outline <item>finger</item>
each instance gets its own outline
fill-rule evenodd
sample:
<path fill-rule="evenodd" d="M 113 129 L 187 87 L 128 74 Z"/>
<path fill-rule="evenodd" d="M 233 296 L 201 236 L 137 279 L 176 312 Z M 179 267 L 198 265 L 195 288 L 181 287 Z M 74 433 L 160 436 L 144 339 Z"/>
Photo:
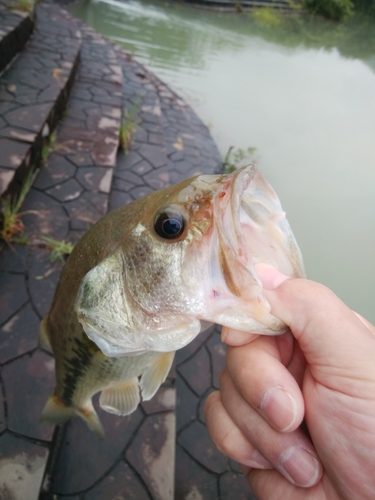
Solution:
<path fill-rule="evenodd" d="M 314 374 L 323 385 L 331 366 L 351 374 L 357 373 L 358 379 L 364 373 L 372 369 L 375 352 L 375 337 L 364 323 L 330 290 L 323 285 L 304 279 L 287 279 L 282 282 L 282 275 L 277 271 L 269 267 L 256 270 L 266 290 L 265 294 L 271 306 L 271 312 L 286 323 L 291 328 L 293 335 L 297 339 L 307 361 L 312 367 Z M 272 289 L 273 285 L 280 282 L 276 289 Z"/>
<path fill-rule="evenodd" d="M 227 368 L 238 391 L 248 403 L 264 417 L 274 429 L 282 432 L 293 431 L 301 424 L 304 416 L 304 400 L 297 381 L 281 361 L 277 343 L 274 338 L 262 337 L 251 343 L 240 347 L 227 347 Z"/>
<path fill-rule="evenodd" d="M 206 424 L 211 437 L 219 451 L 241 464 L 251 468 L 272 468 L 271 464 L 263 458 L 245 437 L 227 413 L 222 403 L 220 394 L 218 391 L 210 394 L 206 400 L 204 409 Z"/>
<path fill-rule="evenodd" d="M 312 444 L 306 435 L 299 429 L 289 433 L 280 433 L 273 429 L 260 414 L 251 407 L 238 392 L 228 372 L 224 370 L 220 383 L 220 390 L 223 404 L 230 417 L 245 437 L 264 458 L 269 462 L 287 479 L 294 484 L 304 487 L 310 487 L 319 481 L 322 475 L 323 469 Z"/>
<path fill-rule="evenodd" d="M 226 327 L 223 327 L 221 333 L 221 338 L 222 342 L 232 346 L 239 346 L 244 345 L 254 340 L 259 337 L 259 335 L 246 332 L 240 331 Z"/>

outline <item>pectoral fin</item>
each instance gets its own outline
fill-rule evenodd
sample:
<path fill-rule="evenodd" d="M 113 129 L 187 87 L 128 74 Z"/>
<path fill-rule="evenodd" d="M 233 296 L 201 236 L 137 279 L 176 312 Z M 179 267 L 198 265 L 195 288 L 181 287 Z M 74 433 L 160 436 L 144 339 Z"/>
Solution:
<path fill-rule="evenodd" d="M 169 372 L 174 359 L 175 351 L 171 352 L 162 354 L 156 358 L 154 360 L 143 374 L 140 381 L 140 385 L 142 393 L 142 399 L 146 401 L 151 399 L 165 380 Z"/>
<path fill-rule="evenodd" d="M 107 388 L 102 391 L 99 399 L 99 403 L 102 409 L 110 413 L 123 416 L 130 414 L 136 409 L 140 401 L 138 378 L 135 377 L 119 385 Z"/>
<path fill-rule="evenodd" d="M 50 341 L 49 336 L 47 325 L 47 320 L 48 316 L 45 316 L 41 322 L 39 327 L 39 331 L 38 335 L 39 337 L 39 341 L 42 347 L 43 348 L 48 351 L 52 353 L 52 349 Z"/>

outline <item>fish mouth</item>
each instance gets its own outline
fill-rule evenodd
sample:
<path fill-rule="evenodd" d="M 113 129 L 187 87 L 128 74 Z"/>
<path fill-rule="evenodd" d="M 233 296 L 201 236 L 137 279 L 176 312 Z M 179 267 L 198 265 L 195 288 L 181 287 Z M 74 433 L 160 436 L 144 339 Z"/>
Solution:
<path fill-rule="evenodd" d="M 224 175 L 218 184 L 213 198 L 214 229 L 211 244 L 209 279 L 210 287 L 208 308 L 210 318 L 205 318 L 222 325 L 246 331 L 272 335 L 284 333 L 287 329 L 285 325 L 270 313 L 271 308 L 264 294 L 262 284 L 257 275 L 255 265 L 260 262 L 274 266 L 290 276 L 294 273 L 289 261 L 288 251 L 282 248 L 284 238 L 283 234 L 284 227 L 278 227 L 278 222 L 286 220 L 277 196 L 271 187 L 260 174 L 255 166 L 246 166 L 228 175 Z"/>

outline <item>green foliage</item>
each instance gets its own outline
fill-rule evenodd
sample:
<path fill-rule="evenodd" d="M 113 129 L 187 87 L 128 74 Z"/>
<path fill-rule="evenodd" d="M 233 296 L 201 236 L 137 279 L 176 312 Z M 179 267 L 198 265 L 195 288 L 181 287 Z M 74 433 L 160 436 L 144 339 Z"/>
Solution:
<path fill-rule="evenodd" d="M 255 8 L 250 15 L 254 18 L 255 22 L 261 24 L 269 26 L 277 26 L 281 24 L 282 20 L 278 12 L 274 8 L 270 7 L 265 7 L 261 8 Z"/>
<path fill-rule="evenodd" d="M 122 122 L 120 127 L 119 134 L 120 146 L 122 147 L 126 154 L 128 153 L 131 145 L 133 135 L 136 131 L 141 121 L 136 118 L 137 112 L 140 104 L 140 100 L 138 99 L 133 106 L 130 111 L 126 108 L 124 111 Z"/>
<path fill-rule="evenodd" d="M 10 4 L 10 8 L 27 12 L 31 11 L 34 6 L 34 1 L 32 0 L 15 0 Z"/>
<path fill-rule="evenodd" d="M 45 144 L 42 149 L 41 154 L 41 162 L 45 165 L 47 165 L 47 159 L 50 154 L 54 151 L 58 150 L 60 148 L 59 147 L 56 141 L 57 141 L 57 137 L 56 130 L 49 135 L 49 136 Z"/>
<path fill-rule="evenodd" d="M 233 146 L 229 148 L 227 153 L 222 163 L 219 165 L 219 169 L 223 171 L 226 174 L 230 173 L 247 164 L 253 164 L 256 160 L 255 156 L 257 151 L 257 147 L 249 147 L 245 150 L 240 148 L 236 149 L 235 150 Z"/>
<path fill-rule="evenodd" d="M 351 16 L 353 14 L 353 10 L 354 6 L 351 0 L 303 0 L 306 7 L 310 12 L 321 15 L 329 19 L 339 21 Z"/>
<path fill-rule="evenodd" d="M 24 225 L 21 219 L 22 213 L 19 212 L 28 192 L 30 191 L 34 176 L 34 171 L 30 170 L 22 185 L 18 195 L 11 195 L 4 199 L 1 204 L 1 214 L 2 228 L 0 234 L 2 239 L 9 243 L 15 240 L 14 239 L 15 235 L 22 233 L 24 229 Z"/>
<path fill-rule="evenodd" d="M 374 16 L 375 14 L 375 0 L 353 0 L 356 12 L 360 12 L 368 14 Z"/>
<path fill-rule="evenodd" d="M 70 255 L 74 247 L 73 244 L 64 240 L 57 240 L 52 237 L 48 236 L 43 236 L 40 238 L 47 243 L 46 247 L 50 254 L 50 258 L 51 262 L 60 261 L 64 263 L 67 256 Z"/>

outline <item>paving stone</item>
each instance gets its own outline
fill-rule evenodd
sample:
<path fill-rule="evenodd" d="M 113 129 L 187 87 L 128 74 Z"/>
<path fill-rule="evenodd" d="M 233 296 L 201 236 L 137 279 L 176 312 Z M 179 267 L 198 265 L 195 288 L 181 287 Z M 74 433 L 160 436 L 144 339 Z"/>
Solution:
<path fill-rule="evenodd" d="M 5 323 L 13 316 L 14 312 L 20 309 L 27 302 L 28 298 L 25 286 L 25 277 L 22 275 L 3 273 L 0 273 L 0 288 L 2 292 L 1 294 L 0 325 Z"/>
<path fill-rule="evenodd" d="M 26 353 L 36 348 L 38 344 L 38 339 L 37 334 L 39 326 L 40 320 L 34 311 L 30 303 L 26 303 L 22 309 L 17 311 L 0 329 L 0 364 L 1 364 Z"/>
<path fill-rule="evenodd" d="M 132 199 L 135 200 L 152 193 L 155 191 L 147 186 L 139 186 L 141 187 L 136 187 L 130 191 L 130 195 L 134 198 Z"/>
<path fill-rule="evenodd" d="M 144 185 L 144 180 L 139 176 L 135 174 L 128 170 L 125 166 L 121 165 L 121 168 L 116 168 L 115 172 L 115 176 L 122 179 L 127 182 L 131 183 L 136 186 L 140 186 Z"/>
<path fill-rule="evenodd" d="M 3 391 L 2 385 L 0 385 L 0 434 L 6 429 L 6 425 L 5 408 L 5 399 Z"/>
<path fill-rule="evenodd" d="M 27 170 L 30 164 L 30 156 L 31 144 L 17 143 L 16 146 L 14 141 L 3 138 L 0 137 L 0 149 L 2 153 L 0 163 L 0 193 L 4 193 L 7 189 L 14 177 L 17 170 Z"/>
<path fill-rule="evenodd" d="M 140 478 L 138 474 L 128 465 L 124 463 L 119 463 L 114 469 L 110 471 L 106 477 L 99 484 L 92 488 L 89 492 L 84 494 L 83 499 L 86 500 L 102 500 L 106 498 L 108 499 L 125 500 L 151 500 L 151 495 L 145 483 Z"/>
<path fill-rule="evenodd" d="M 106 435 L 104 440 L 98 439 L 81 419 L 77 418 L 69 422 L 66 429 L 66 437 L 57 462 L 56 468 L 53 472 L 51 491 L 55 494 L 76 494 L 89 488 L 105 478 L 107 472 L 120 457 L 144 417 L 140 409 L 126 417 L 118 417 L 98 409 L 98 414 L 103 426 Z"/>
<path fill-rule="evenodd" d="M 215 499 L 226 498 L 219 495 L 218 483 L 216 474 L 208 472 L 207 470 L 203 468 L 192 458 L 188 454 L 184 449 L 177 445 L 176 450 L 176 472 L 175 477 L 179 479 L 175 483 L 175 499 Z M 227 497 L 229 499 L 234 497 Z"/>
<path fill-rule="evenodd" d="M 166 166 L 150 172 L 143 177 L 146 182 L 155 190 L 162 189 L 172 184 L 171 179 L 171 174 L 170 167 Z"/>
<path fill-rule="evenodd" d="M 2 369 L 2 374 L 7 402 L 8 428 L 12 431 L 27 437 L 45 440 L 50 440 L 52 437 L 52 428 L 49 426 L 43 426 L 39 424 L 39 418 L 43 407 L 48 397 L 54 386 L 54 359 L 49 355 L 40 351 L 36 351 L 30 356 L 24 356 L 13 361 L 5 365 Z M 21 400 L 24 411 L 20 411 L 20 402 Z M 37 337 L 37 330 L 34 335 Z"/>
<path fill-rule="evenodd" d="M 32 18 L 29 12 L 24 12 L 16 10 L 9 10 L 3 9 L 0 18 L 0 71 L 2 71 L 18 52 L 23 48 L 32 32 L 33 24 Z"/>
<path fill-rule="evenodd" d="M 82 193 L 83 189 L 81 185 L 74 179 L 70 179 L 65 182 L 61 183 L 46 191 L 46 193 L 57 200 L 61 202 L 65 202 L 77 199 Z"/>
<path fill-rule="evenodd" d="M 33 184 L 33 186 L 39 189 L 44 190 L 52 187 L 63 182 L 72 177 L 76 174 L 76 169 L 74 165 L 63 156 L 53 151 L 44 165 L 43 164 Z M 51 164 L 53 165 L 53 169 L 51 168 Z"/>
<path fill-rule="evenodd" d="M 110 200 L 109 211 L 110 211 L 132 202 L 136 198 L 134 198 L 129 194 L 125 193 L 122 191 L 117 191 L 116 189 L 112 189 L 111 193 L 110 194 Z"/>
<path fill-rule="evenodd" d="M 200 399 L 194 393 L 186 383 L 182 377 L 178 376 L 176 379 L 176 392 L 177 396 L 176 407 L 176 426 L 177 434 L 188 424 L 195 420 L 197 416 L 197 410 Z"/>
<path fill-rule="evenodd" d="M 210 358 L 205 348 L 201 347 L 193 356 L 183 363 L 178 365 L 177 372 L 183 377 L 185 381 L 198 397 L 199 396 L 203 395 L 211 386 Z"/>
<path fill-rule="evenodd" d="M 217 474 L 220 474 L 228 470 L 228 465 L 227 458 L 219 452 L 208 434 L 205 426 L 198 421 L 194 421 L 181 432 L 178 437 L 178 441 L 189 454 L 199 463 L 205 468 Z"/>
<path fill-rule="evenodd" d="M 136 174 L 140 176 L 142 176 L 145 174 L 146 174 L 152 170 L 152 166 L 148 163 L 146 161 L 142 161 L 142 160 L 136 164 L 132 167 L 132 171 Z"/>
<path fill-rule="evenodd" d="M 257 498 L 253 492 L 251 491 L 248 483 L 245 477 L 242 473 L 236 473 L 229 471 L 219 477 L 220 498 L 225 499 L 235 498 L 237 500 L 257 500 Z"/>
<path fill-rule="evenodd" d="M 26 200 L 21 209 L 24 214 L 22 218 L 25 228 L 25 232 L 29 237 L 33 237 L 43 235 L 47 235 L 59 240 L 65 239 L 69 230 L 69 224 L 66 217 L 66 213 L 60 203 L 44 193 L 32 188 L 28 194 Z"/>
<path fill-rule="evenodd" d="M 91 167 L 81 167 L 78 172 L 76 177 L 77 179 L 83 187 L 90 191 L 97 192 L 109 193 L 111 188 L 113 172 L 113 169 L 102 167 L 97 167 L 94 169 Z"/>
<path fill-rule="evenodd" d="M 63 266 L 62 262 L 51 263 L 47 250 L 40 248 L 33 248 L 31 252 L 28 276 L 28 289 L 32 305 L 42 319 L 47 313 L 51 305 L 54 293 L 62 266 Z"/>
<path fill-rule="evenodd" d="M 26 269 L 29 250 L 28 246 L 13 244 L 11 245 L 4 245 L 0 252 L 0 275 L 1 277 L 1 272 L 5 272 L 22 274 Z"/>
<path fill-rule="evenodd" d="M 84 192 L 81 196 L 75 200 L 66 202 L 64 206 L 68 212 L 70 217 L 72 229 L 80 229 L 87 230 L 96 222 L 106 214 L 107 210 L 107 204 L 108 200 L 106 195 L 102 193 L 92 193 Z"/>
<path fill-rule="evenodd" d="M 137 434 L 126 453 L 126 458 L 137 471 L 149 488 L 153 499 L 158 500 L 171 500 L 174 498 L 173 491 L 173 480 L 174 472 L 171 466 L 174 462 L 175 420 L 174 413 L 168 412 L 149 416 L 144 421 Z"/>
<path fill-rule="evenodd" d="M 0 77 L 0 107 L 1 125 L 0 129 L 1 145 L 7 148 L 9 152 L 0 163 L 6 162 L 11 158 L 12 166 L 0 164 L 0 196 L 9 189 L 17 188 L 13 181 L 17 170 L 17 177 L 22 180 L 26 175 L 29 167 L 39 161 L 43 145 L 46 143 L 47 137 L 61 116 L 74 75 L 81 42 L 77 35 L 76 31 L 62 30 L 66 15 L 58 7 L 43 4 L 37 7 L 37 27 L 36 32 L 31 38 L 27 46 L 27 50 L 22 51 L 19 56 L 13 63 Z M 43 33 L 43 20 L 49 24 L 49 28 L 54 24 L 61 27 L 56 32 L 50 31 L 47 38 Z M 47 56 L 51 50 L 55 53 L 53 58 Z M 10 173 L 10 168 L 14 168 L 13 178 Z M 10 143 L 6 143 L 3 139 L 11 139 Z M 50 64 L 46 65 L 47 60 Z"/>
<path fill-rule="evenodd" d="M 146 414 L 149 414 L 166 411 L 174 411 L 176 404 L 176 393 L 175 388 L 163 385 L 156 394 L 151 400 L 142 402 L 141 405 Z"/>
<path fill-rule="evenodd" d="M 0 498 L 7 500 L 28 500 L 38 498 L 40 487 L 44 472 L 46 462 L 48 455 L 48 450 L 46 447 L 21 439 L 6 432 L 0 436 Z"/>

